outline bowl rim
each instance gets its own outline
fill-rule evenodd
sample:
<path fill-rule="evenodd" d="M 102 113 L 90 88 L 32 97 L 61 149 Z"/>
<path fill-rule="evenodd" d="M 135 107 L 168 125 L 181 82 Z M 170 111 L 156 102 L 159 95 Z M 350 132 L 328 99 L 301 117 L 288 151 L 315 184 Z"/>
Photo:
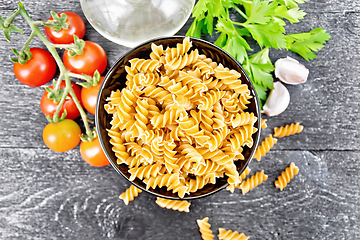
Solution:
<path fill-rule="evenodd" d="M 248 159 L 239 173 L 239 175 L 243 172 L 252 160 L 260 140 L 261 124 L 260 125 L 261 114 L 259 100 L 253 84 L 245 70 L 237 60 L 224 50 L 212 43 L 208 41 L 199 38 L 189 37 L 191 41 L 197 41 L 211 46 L 222 52 L 226 55 L 242 70 L 243 74 L 252 87 L 251 92 L 255 100 L 256 110 L 258 117 L 257 121 L 258 125 L 257 134 L 258 136 L 256 140 L 253 144 L 254 147 L 252 152 L 250 154 Z M 105 84 L 108 81 L 114 70 L 123 59 L 131 53 L 137 49 L 151 43 L 155 41 L 170 39 L 183 39 L 189 36 L 175 35 L 173 36 L 166 36 L 153 38 L 146 41 L 130 49 L 123 54 L 115 61 L 107 72 L 101 85 L 97 96 L 95 114 L 95 125 L 97 133 L 101 132 L 99 121 L 99 110 L 100 97 L 104 89 Z M 195 196 L 185 196 L 182 198 L 178 197 L 166 196 L 149 190 L 137 184 L 133 181 L 130 181 L 124 174 L 117 166 L 117 163 L 113 162 L 109 154 L 106 150 L 105 145 L 103 142 L 102 138 L 98 136 L 101 147 L 113 168 L 123 177 L 129 182 L 141 190 L 156 196 L 159 197 L 174 200 L 192 200 L 202 198 L 216 193 L 222 190 L 227 187 L 230 183 L 227 183 L 217 189 L 201 195 Z"/>

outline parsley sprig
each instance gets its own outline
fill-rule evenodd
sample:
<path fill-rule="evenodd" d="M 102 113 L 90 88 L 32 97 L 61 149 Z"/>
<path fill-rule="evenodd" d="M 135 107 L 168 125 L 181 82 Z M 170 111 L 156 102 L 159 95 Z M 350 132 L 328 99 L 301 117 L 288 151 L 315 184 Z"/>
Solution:
<path fill-rule="evenodd" d="M 269 57 L 269 48 L 290 50 L 298 54 L 308 61 L 317 57 L 314 53 L 323 48 L 326 41 L 330 40 L 330 35 L 322 28 L 317 28 L 305 33 L 285 34 L 285 30 L 286 20 L 290 23 L 298 23 L 307 14 L 302 10 L 300 10 L 298 5 L 308 0 L 199 0 L 194 7 L 192 14 L 193 22 L 186 35 L 194 37 L 201 38 L 202 34 L 208 34 L 212 36 L 215 30 L 219 34 L 214 44 L 220 47 L 226 51 L 239 61 L 249 76 L 260 99 L 260 104 L 267 99 L 268 90 L 273 88 L 273 78 L 272 74 L 274 67 Z M 255 54 L 249 55 L 253 50 L 248 42 L 251 38 L 255 40 L 261 50 Z"/>

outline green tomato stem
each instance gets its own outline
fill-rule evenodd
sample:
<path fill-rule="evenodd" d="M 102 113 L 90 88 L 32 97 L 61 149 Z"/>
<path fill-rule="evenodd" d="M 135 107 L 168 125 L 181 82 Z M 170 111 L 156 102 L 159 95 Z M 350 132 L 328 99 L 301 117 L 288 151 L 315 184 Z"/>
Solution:
<path fill-rule="evenodd" d="M 60 57 L 57 52 L 55 47 L 42 33 L 38 27 L 39 21 L 33 21 L 28 14 L 21 2 L 18 2 L 19 8 L 16 14 L 21 14 L 24 18 L 29 24 L 32 30 L 32 34 L 38 36 L 46 46 L 48 50 L 52 55 L 59 68 L 61 77 L 56 85 L 54 90 L 59 90 L 60 83 L 63 77 L 65 78 L 66 86 L 64 90 L 64 94 L 61 99 L 58 105 L 55 113 L 52 119 L 59 119 L 59 113 L 62 106 L 68 94 L 69 93 L 78 109 L 85 127 L 86 133 L 91 141 L 94 139 L 93 135 L 88 123 L 88 119 L 86 114 L 75 94 L 72 88 L 70 78 L 70 73 L 65 67 Z M 31 40 L 26 42 L 29 44 Z"/>
<path fill-rule="evenodd" d="M 73 100 L 79 111 L 83 122 L 85 127 L 86 133 L 86 134 L 91 142 L 94 138 L 94 135 L 89 126 L 88 122 L 88 118 L 85 112 L 76 96 L 76 95 L 71 86 L 71 83 L 69 74 L 65 74 L 66 89 L 67 88 L 69 89 L 69 93 Z"/>
<path fill-rule="evenodd" d="M 69 89 L 67 88 L 65 88 L 61 99 L 59 103 L 58 102 L 58 107 L 57 107 L 55 112 L 53 116 L 53 122 L 57 123 L 59 120 L 59 115 L 61 108 L 61 107 L 65 101 L 67 96 L 69 92 Z"/>
<path fill-rule="evenodd" d="M 32 23 L 36 25 L 40 25 L 43 24 L 43 21 L 33 21 Z"/>
<path fill-rule="evenodd" d="M 58 82 L 57 80 L 55 87 L 54 85 L 54 90 L 57 91 L 59 91 L 60 85 L 63 79 L 64 74 L 62 73 L 64 72 L 60 72 L 58 79 Z"/>
<path fill-rule="evenodd" d="M 4 27 L 8 27 L 12 24 L 15 17 L 19 14 L 20 10 L 21 9 L 19 9 L 15 10 L 13 13 L 12 12 L 6 20 L 5 18 L 4 24 L 3 22 Z"/>
<path fill-rule="evenodd" d="M 86 81 L 88 79 L 85 77 L 89 75 L 83 75 L 70 72 L 69 71 L 69 76 L 72 77 L 84 80 Z"/>
<path fill-rule="evenodd" d="M 28 47 L 31 41 L 36 34 L 34 31 L 32 31 L 29 37 L 25 43 L 22 49 L 23 50 L 27 48 L 25 47 Z"/>
<path fill-rule="evenodd" d="M 68 49 L 73 47 L 76 45 L 73 43 L 71 44 L 52 44 L 55 48 L 64 49 Z"/>

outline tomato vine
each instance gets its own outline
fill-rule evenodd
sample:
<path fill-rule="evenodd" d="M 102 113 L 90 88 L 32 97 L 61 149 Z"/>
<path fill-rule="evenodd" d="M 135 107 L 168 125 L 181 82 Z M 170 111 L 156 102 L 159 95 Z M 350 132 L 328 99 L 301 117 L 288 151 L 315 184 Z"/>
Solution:
<path fill-rule="evenodd" d="M 70 95 L 80 113 L 81 118 L 84 123 L 86 133 L 81 135 L 81 139 L 84 141 L 91 141 L 96 138 L 96 132 L 89 127 L 89 120 L 81 104 L 72 87 L 71 77 L 86 81 L 84 82 L 78 82 L 79 85 L 86 87 L 97 86 L 100 80 L 100 73 L 96 70 L 92 76 L 70 72 L 65 66 L 61 58 L 55 49 L 60 48 L 71 52 L 71 56 L 81 55 L 85 46 L 85 41 L 74 35 L 74 43 L 68 44 L 55 44 L 49 41 L 39 29 L 38 25 L 43 25 L 47 27 L 53 27 L 58 29 L 56 30 L 66 29 L 69 27 L 66 21 L 67 17 L 65 13 L 63 13 L 59 16 L 52 12 L 53 19 L 46 21 L 33 21 L 25 9 L 22 3 L 18 2 L 18 8 L 5 19 L 0 16 L 0 30 L 2 30 L 7 40 L 10 41 L 11 32 L 24 33 L 21 29 L 12 24 L 17 15 L 21 15 L 28 23 L 31 29 L 31 33 L 21 50 L 12 49 L 17 58 L 11 58 L 9 59 L 15 63 L 25 64 L 31 59 L 31 55 L 29 45 L 32 39 L 36 36 L 42 41 L 54 59 L 60 71 L 58 79 L 53 81 L 53 88 L 49 87 L 45 87 L 48 93 L 47 97 L 52 100 L 57 104 L 56 110 L 52 117 L 50 115 L 46 116 L 49 122 L 57 123 L 65 119 L 67 112 L 66 111 L 61 111 L 63 105 L 69 94 Z M 65 88 L 60 87 L 63 81 L 65 82 Z M 62 113 L 60 117 L 60 112 Z"/>

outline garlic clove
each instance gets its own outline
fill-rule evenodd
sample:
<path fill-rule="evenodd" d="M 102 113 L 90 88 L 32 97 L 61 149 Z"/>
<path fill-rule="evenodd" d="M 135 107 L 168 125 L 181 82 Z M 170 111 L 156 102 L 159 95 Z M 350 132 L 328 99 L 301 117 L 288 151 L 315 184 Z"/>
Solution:
<path fill-rule="evenodd" d="M 278 59 L 275 63 L 275 76 L 283 82 L 287 84 L 295 85 L 298 84 L 306 82 L 308 77 L 309 71 L 305 66 L 301 64 L 296 60 L 290 57 L 286 57 L 288 58 L 282 58 Z"/>
<path fill-rule="evenodd" d="M 269 116 L 275 116 L 281 114 L 288 107 L 290 100 L 290 96 L 289 92 L 285 86 L 279 81 L 278 81 L 274 83 L 274 89 L 271 90 L 261 113 L 264 113 Z"/>

